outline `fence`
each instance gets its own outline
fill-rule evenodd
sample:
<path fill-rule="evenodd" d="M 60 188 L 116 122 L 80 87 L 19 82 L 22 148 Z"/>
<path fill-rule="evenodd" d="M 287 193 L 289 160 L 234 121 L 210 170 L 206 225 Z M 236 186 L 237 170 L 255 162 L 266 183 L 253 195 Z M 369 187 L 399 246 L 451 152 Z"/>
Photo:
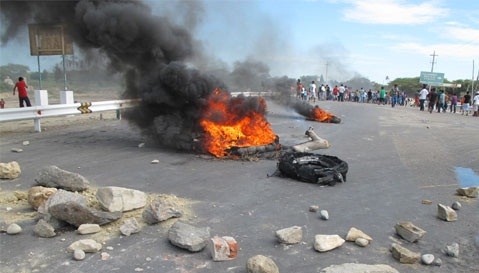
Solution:
<path fill-rule="evenodd" d="M 34 128 L 36 132 L 41 132 L 41 119 L 49 117 L 83 114 L 114 110 L 118 111 L 117 118 L 121 117 L 119 114 L 121 109 L 129 108 L 135 106 L 141 100 L 137 99 L 132 99 L 128 100 L 117 100 L 94 102 L 72 103 L 67 104 L 44 105 L 40 105 L 29 107 L 0 109 L 0 122 L 34 119 Z M 232 92 L 231 95 L 235 97 L 241 94 L 245 96 L 271 96 L 271 92 Z M 36 98 L 38 94 L 39 101 L 43 100 L 48 104 L 48 99 L 46 91 L 44 92 L 36 92 Z"/>

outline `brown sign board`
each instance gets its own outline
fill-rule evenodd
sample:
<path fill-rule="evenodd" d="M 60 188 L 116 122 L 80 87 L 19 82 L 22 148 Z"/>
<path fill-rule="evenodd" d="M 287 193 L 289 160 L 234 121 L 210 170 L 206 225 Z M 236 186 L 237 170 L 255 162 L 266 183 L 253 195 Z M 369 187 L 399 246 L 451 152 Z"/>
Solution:
<path fill-rule="evenodd" d="M 65 25 L 51 25 L 33 24 L 29 24 L 28 27 L 29 31 L 30 53 L 32 56 L 45 55 L 73 55 L 73 44 L 71 38 L 67 33 Z"/>

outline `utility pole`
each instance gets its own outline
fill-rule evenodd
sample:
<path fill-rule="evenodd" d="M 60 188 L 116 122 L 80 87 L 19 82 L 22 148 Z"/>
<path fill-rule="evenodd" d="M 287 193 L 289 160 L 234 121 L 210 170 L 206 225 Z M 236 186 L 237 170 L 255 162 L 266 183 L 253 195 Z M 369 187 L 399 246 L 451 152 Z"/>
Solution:
<path fill-rule="evenodd" d="M 325 64 L 326 68 L 325 75 L 325 83 L 328 84 L 328 68 L 329 64 L 327 61 Z"/>
<path fill-rule="evenodd" d="M 433 72 L 434 71 L 435 57 L 439 55 L 434 54 L 436 53 L 435 52 L 434 50 L 433 54 L 429 55 L 433 57 L 432 62 L 431 72 Z"/>

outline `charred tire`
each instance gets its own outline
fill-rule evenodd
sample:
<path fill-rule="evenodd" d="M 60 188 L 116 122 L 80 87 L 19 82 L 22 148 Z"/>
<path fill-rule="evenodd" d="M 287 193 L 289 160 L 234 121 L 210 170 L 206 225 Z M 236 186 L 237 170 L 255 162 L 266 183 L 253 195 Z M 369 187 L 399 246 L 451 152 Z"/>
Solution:
<path fill-rule="evenodd" d="M 348 169 L 348 164 L 344 161 L 334 156 L 308 153 L 294 152 L 288 152 L 281 157 L 278 163 L 278 168 L 282 175 L 301 181 L 311 183 L 334 186 L 338 182 L 345 182 Z"/>

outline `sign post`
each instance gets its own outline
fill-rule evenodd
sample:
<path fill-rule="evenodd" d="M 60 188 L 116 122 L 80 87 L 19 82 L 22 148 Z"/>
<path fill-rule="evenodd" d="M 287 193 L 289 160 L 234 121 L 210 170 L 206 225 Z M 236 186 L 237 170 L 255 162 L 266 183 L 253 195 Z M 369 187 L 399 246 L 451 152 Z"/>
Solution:
<path fill-rule="evenodd" d="M 66 89 L 65 55 L 73 55 L 73 44 L 71 39 L 65 32 L 65 26 L 60 24 L 58 25 L 28 24 L 30 48 L 31 56 L 37 56 L 38 67 L 40 86 L 41 90 L 41 83 L 40 56 L 47 55 L 63 55 L 64 84 L 65 91 Z"/>
<path fill-rule="evenodd" d="M 439 86 L 443 84 L 444 80 L 444 73 L 428 72 L 421 71 L 420 76 L 420 83 L 426 84 L 430 86 Z"/>

